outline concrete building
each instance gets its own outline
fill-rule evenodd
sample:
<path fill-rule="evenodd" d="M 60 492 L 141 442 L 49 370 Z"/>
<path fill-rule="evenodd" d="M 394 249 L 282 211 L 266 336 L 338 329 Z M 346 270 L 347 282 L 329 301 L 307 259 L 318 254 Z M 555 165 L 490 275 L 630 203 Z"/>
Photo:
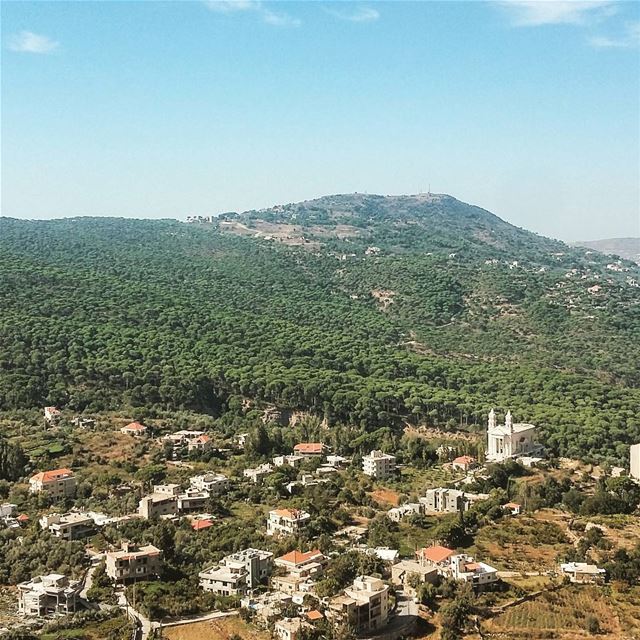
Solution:
<path fill-rule="evenodd" d="M 277 456 L 273 458 L 273 462 L 276 467 L 286 466 L 290 466 L 294 468 L 298 468 L 304 460 L 305 456 L 294 454 L 289 455 Z"/>
<path fill-rule="evenodd" d="M 52 574 L 36 577 L 29 581 L 18 584 L 18 609 L 20 614 L 26 617 L 41 617 L 49 615 L 61 614 L 65 615 L 74 612 L 77 606 L 81 586 L 78 581 L 71 581 L 63 574 Z"/>
<path fill-rule="evenodd" d="M 493 462 L 500 462 L 521 456 L 530 456 L 540 452 L 541 446 L 536 443 L 536 425 L 525 423 L 514 423 L 510 410 L 505 417 L 505 422 L 502 426 L 497 424 L 495 411 L 492 409 L 489 414 L 487 436 L 487 460 Z"/>
<path fill-rule="evenodd" d="M 243 470 L 243 476 L 249 479 L 256 484 L 260 484 L 262 482 L 263 478 L 272 473 L 273 469 L 272 465 L 265 463 L 255 468 L 251 468 Z"/>
<path fill-rule="evenodd" d="M 440 487 L 432 489 L 426 491 L 425 497 L 419 499 L 421 504 L 423 504 L 426 512 L 446 512 L 453 513 L 468 510 L 475 502 L 488 499 L 488 494 L 476 494 L 466 493 L 459 490 Z"/>
<path fill-rule="evenodd" d="M 640 443 L 631 445 L 630 450 L 630 477 L 636 480 L 640 480 Z"/>
<path fill-rule="evenodd" d="M 413 585 L 416 580 L 420 583 L 436 583 L 438 579 L 438 571 L 436 567 L 428 566 L 416 561 L 408 560 L 403 560 L 391 566 L 391 581 L 394 585 L 402 587 L 405 593 L 410 596 L 415 596 L 416 590 Z"/>
<path fill-rule="evenodd" d="M 57 424 L 61 417 L 61 411 L 56 407 L 54 406 L 44 407 L 44 417 L 46 422 L 50 424 Z"/>
<path fill-rule="evenodd" d="M 192 513 L 201 511 L 205 508 L 210 497 L 209 492 L 196 489 L 192 487 L 177 495 L 177 509 L 178 513 Z"/>
<path fill-rule="evenodd" d="M 211 473 L 207 473 L 190 478 L 190 486 L 200 491 L 207 491 L 211 496 L 216 497 L 224 494 L 228 491 L 229 485 L 229 481 L 227 477 L 221 474 Z"/>
<path fill-rule="evenodd" d="M 67 541 L 74 540 L 93 534 L 97 528 L 93 518 L 90 514 L 78 512 L 71 512 L 66 514 L 60 514 L 56 513 L 42 516 L 39 520 L 39 524 L 43 530 L 47 530 L 53 535 Z"/>
<path fill-rule="evenodd" d="M 226 596 L 235 595 L 243 595 L 263 582 L 271 573 L 273 566 L 273 553 L 257 549 L 247 549 L 223 558 L 220 563 L 204 570 L 199 574 L 200 586 L 206 591 Z"/>
<path fill-rule="evenodd" d="M 363 457 L 363 473 L 377 480 L 389 477 L 395 470 L 396 459 L 394 455 L 384 453 L 379 450 L 372 450 L 369 455 Z"/>
<path fill-rule="evenodd" d="M 485 563 L 475 561 L 474 558 L 466 554 L 457 554 L 450 557 L 449 573 L 454 579 L 464 581 L 470 583 L 475 590 L 480 590 L 498 581 L 497 569 L 496 569 Z"/>
<path fill-rule="evenodd" d="M 600 583 L 604 582 L 606 575 L 606 570 L 595 565 L 586 563 L 576 562 L 571 562 L 569 563 L 561 564 L 560 569 L 562 574 L 569 577 L 572 583 Z"/>
<path fill-rule="evenodd" d="M 267 535 L 295 535 L 305 526 L 309 523 L 311 517 L 309 513 L 296 509 L 277 509 L 269 512 L 269 516 L 267 522 Z"/>
<path fill-rule="evenodd" d="M 315 549 L 307 552 L 302 552 L 295 550 L 288 553 L 275 559 L 274 564 L 278 567 L 285 569 L 289 575 L 296 576 L 302 578 L 319 577 L 322 573 L 329 559 L 318 549 Z"/>
<path fill-rule="evenodd" d="M 294 618 L 285 618 L 276 622 L 274 628 L 274 637 L 278 640 L 298 640 L 302 637 L 303 629 L 307 628 L 312 629 L 312 625 L 298 617 Z"/>
<path fill-rule="evenodd" d="M 138 510 L 138 514 L 145 519 L 151 519 L 174 515 L 178 514 L 178 498 L 176 494 L 162 493 L 155 493 L 143 497 L 139 502 Z"/>
<path fill-rule="evenodd" d="M 40 472 L 29 479 L 30 493 L 44 493 L 54 499 L 60 499 L 75 496 L 76 486 L 76 479 L 73 472 L 69 469 L 65 468 Z"/>
<path fill-rule="evenodd" d="M 143 580 L 161 575 L 163 566 L 162 559 L 162 552 L 156 546 L 148 545 L 139 547 L 124 541 L 120 550 L 106 552 L 106 574 L 117 583 L 125 583 L 131 580 Z"/>
<path fill-rule="evenodd" d="M 400 522 L 411 515 L 418 514 L 425 514 L 425 505 L 421 503 L 406 503 L 400 506 L 390 509 L 387 513 L 387 517 L 395 522 Z"/>
<path fill-rule="evenodd" d="M 345 589 L 343 594 L 331 599 L 329 603 L 328 616 L 350 625 L 360 634 L 375 631 L 387 625 L 389 614 L 388 592 L 390 588 L 380 579 L 369 576 L 360 576 L 354 580 L 353 585 L 349 588 Z"/>

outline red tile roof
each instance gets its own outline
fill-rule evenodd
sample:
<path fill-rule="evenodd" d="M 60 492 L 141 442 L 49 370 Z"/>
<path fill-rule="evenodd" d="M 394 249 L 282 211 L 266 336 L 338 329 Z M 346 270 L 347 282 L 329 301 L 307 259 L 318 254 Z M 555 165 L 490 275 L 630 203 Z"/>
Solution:
<path fill-rule="evenodd" d="M 70 469 L 66 468 L 59 469 L 36 473 L 31 479 L 31 480 L 43 482 L 48 482 L 66 478 L 73 477 L 73 473 Z"/>
<path fill-rule="evenodd" d="M 297 566 L 305 563 L 311 560 L 317 556 L 322 555 L 320 550 L 316 549 L 304 553 L 296 550 L 290 552 L 278 558 L 276 560 L 293 564 Z"/>
<path fill-rule="evenodd" d="M 197 520 L 191 523 L 192 528 L 197 531 L 211 527 L 214 523 L 210 520 L 209 519 L 205 519 L 203 520 Z"/>
<path fill-rule="evenodd" d="M 21 514 L 15 519 L 19 522 L 26 522 L 30 520 L 29 516 L 25 514 Z"/>
<path fill-rule="evenodd" d="M 128 430 L 135 430 L 137 431 L 146 429 L 146 427 L 140 423 L 136 421 L 137 422 L 132 422 L 126 425 L 124 428 Z"/>
<path fill-rule="evenodd" d="M 280 517 L 296 520 L 302 517 L 303 511 L 296 509 L 291 509 L 285 508 L 287 509 L 277 509 L 273 511 Z"/>
<path fill-rule="evenodd" d="M 325 448 L 323 443 L 300 443 L 294 446 L 294 452 L 305 454 L 322 454 Z"/>
<path fill-rule="evenodd" d="M 435 545 L 435 546 L 424 548 L 418 551 L 418 554 L 424 559 L 434 563 L 440 563 L 455 554 L 454 550 L 448 548 L 440 545 Z"/>
<path fill-rule="evenodd" d="M 461 464 L 470 464 L 476 461 L 475 460 L 472 456 L 465 455 L 457 457 L 453 461 L 454 463 Z"/>
<path fill-rule="evenodd" d="M 319 620 L 323 618 L 324 617 L 322 613 L 320 611 L 316 610 L 311 610 L 305 614 L 307 618 L 308 619 L 312 621 Z"/>

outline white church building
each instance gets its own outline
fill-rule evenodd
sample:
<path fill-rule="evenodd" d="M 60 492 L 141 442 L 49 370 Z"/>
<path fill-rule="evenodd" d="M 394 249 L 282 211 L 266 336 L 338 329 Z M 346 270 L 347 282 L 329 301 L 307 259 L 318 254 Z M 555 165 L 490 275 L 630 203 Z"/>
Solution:
<path fill-rule="evenodd" d="M 536 431 L 535 425 L 524 423 L 513 423 L 512 412 L 508 411 L 505 417 L 505 424 L 497 425 L 495 412 L 492 408 L 488 416 L 487 445 L 486 459 L 491 462 L 501 462 L 505 460 L 522 456 L 528 456 L 538 453 L 542 447 L 535 442 Z"/>

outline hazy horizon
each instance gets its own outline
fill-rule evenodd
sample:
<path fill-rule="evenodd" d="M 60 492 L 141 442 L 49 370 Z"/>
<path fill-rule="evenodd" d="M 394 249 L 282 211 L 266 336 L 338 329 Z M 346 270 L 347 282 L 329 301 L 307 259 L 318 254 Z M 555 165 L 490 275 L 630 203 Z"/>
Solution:
<path fill-rule="evenodd" d="M 431 190 L 482 207 L 516 226 L 569 242 L 640 236 L 640 4 L 606 0 L 555 2 L 516 1 L 407 3 L 403 2 L 266 2 L 234 0 L 223 2 L 14 2 L 2 3 L 2 216 L 34 219 L 87 216 L 174 218 L 262 208 L 338 193 L 414 194 Z"/>

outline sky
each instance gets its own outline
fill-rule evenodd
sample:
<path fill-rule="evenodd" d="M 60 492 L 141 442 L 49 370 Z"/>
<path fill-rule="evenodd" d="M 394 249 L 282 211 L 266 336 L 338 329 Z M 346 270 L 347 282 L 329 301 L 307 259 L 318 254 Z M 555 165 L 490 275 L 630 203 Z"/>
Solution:
<path fill-rule="evenodd" d="M 611 0 L 499 0 L 400 2 L 116 1 L 1 2 L 1 84 L 1 215 L 22 218 L 50 218 L 83 215 L 171 218 L 259 208 L 336 193 L 445 193 L 490 210 L 515 225 L 568 241 L 640 235 L 640 3 Z"/>

